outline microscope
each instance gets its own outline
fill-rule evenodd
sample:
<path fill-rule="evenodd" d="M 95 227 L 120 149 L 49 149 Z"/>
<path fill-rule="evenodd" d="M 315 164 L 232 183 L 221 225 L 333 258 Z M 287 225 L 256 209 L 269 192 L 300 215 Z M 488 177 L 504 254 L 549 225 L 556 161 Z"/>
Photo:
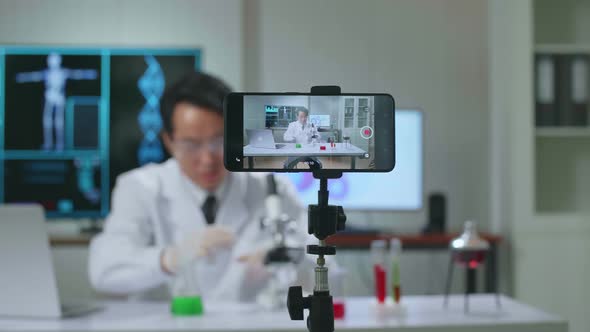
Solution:
<path fill-rule="evenodd" d="M 285 303 L 284 298 L 287 294 L 286 289 L 286 284 L 295 280 L 296 276 L 296 265 L 303 259 L 303 249 L 289 246 L 287 242 L 288 236 L 297 233 L 298 222 L 280 211 L 282 211 L 280 198 L 278 192 L 274 175 L 272 173 L 267 175 L 267 196 L 265 200 L 265 215 L 260 221 L 260 229 L 267 232 L 272 236 L 272 246 L 264 258 L 264 264 L 270 272 L 271 276 L 267 287 L 261 292 L 257 298 L 258 303 L 270 310 L 284 307 Z"/>

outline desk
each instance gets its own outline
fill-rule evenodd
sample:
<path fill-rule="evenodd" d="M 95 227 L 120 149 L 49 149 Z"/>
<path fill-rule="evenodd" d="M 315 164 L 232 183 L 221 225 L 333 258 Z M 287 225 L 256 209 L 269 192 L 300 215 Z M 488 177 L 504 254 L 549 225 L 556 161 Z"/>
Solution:
<path fill-rule="evenodd" d="M 520 303 L 506 297 L 501 297 L 502 309 L 496 309 L 494 296 L 490 295 L 472 295 L 470 302 L 472 311 L 469 315 L 463 312 L 463 296 L 452 296 L 448 309 L 442 308 L 443 300 L 441 296 L 408 296 L 403 299 L 408 312 L 404 317 L 380 316 L 370 311 L 371 298 L 349 298 L 346 302 L 347 318 L 335 322 L 335 331 L 389 331 L 393 330 L 403 332 L 441 332 L 462 331 L 485 332 L 567 332 L 567 322 L 558 317 Z M 17 319 L 0 319 L 0 331 L 7 331 L 155 331 L 234 331 L 247 332 L 270 331 L 306 331 L 305 321 L 291 321 L 286 310 L 273 312 L 255 310 L 249 305 L 239 305 L 205 304 L 206 313 L 203 317 L 187 318 L 174 318 L 168 312 L 168 304 L 157 302 L 107 302 L 103 311 L 88 316 L 61 320 Z"/>
<path fill-rule="evenodd" d="M 318 143 L 314 147 L 310 144 L 302 144 L 302 148 L 296 148 L 296 143 L 280 143 L 286 145 L 282 148 L 278 149 L 259 148 L 246 145 L 243 150 L 243 155 L 248 158 L 248 167 L 253 169 L 253 157 L 302 157 L 306 156 L 315 157 L 320 157 L 327 156 L 332 157 L 336 156 L 343 157 L 351 157 L 351 169 L 355 169 L 356 157 L 366 157 L 367 152 L 351 144 L 349 148 L 344 147 L 343 143 L 336 143 L 336 148 L 331 148 L 329 143 Z M 326 146 L 326 150 L 320 150 L 320 146 Z"/>

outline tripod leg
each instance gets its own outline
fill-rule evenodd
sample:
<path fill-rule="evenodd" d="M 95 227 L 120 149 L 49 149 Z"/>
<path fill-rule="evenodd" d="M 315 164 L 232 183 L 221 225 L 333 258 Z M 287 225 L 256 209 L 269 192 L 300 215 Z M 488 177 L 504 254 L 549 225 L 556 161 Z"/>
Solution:
<path fill-rule="evenodd" d="M 474 268 L 467 267 L 466 270 L 466 280 L 465 301 L 465 312 L 467 313 L 469 309 L 469 295 L 476 292 L 476 269 Z"/>
<path fill-rule="evenodd" d="M 453 254 L 451 251 L 450 256 L 448 271 L 445 289 L 444 302 L 444 307 L 448 307 L 448 300 L 450 292 L 452 281 L 454 265 Z"/>
<path fill-rule="evenodd" d="M 466 274 L 466 290 L 468 294 L 471 294 L 476 292 L 476 269 L 467 267 Z"/>

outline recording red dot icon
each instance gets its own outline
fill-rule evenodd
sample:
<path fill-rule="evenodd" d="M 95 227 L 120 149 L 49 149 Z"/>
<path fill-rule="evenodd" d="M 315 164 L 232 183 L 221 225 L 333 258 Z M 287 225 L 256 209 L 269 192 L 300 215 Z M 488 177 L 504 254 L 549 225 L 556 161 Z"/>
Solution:
<path fill-rule="evenodd" d="M 372 127 L 369 126 L 365 126 L 360 129 L 360 133 L 361 137 L 365 139 L 369 139 L 373 137 L 374 131 Z"/>

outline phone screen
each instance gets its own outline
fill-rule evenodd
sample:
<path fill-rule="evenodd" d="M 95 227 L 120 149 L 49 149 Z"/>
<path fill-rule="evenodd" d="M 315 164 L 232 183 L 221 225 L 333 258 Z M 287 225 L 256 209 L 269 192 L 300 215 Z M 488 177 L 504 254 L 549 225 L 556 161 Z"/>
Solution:
<path fill-rule="evenodd" d="M 319 169 L 340 170 L 347 172 L 390 172 L 395 164 L 395 103 L 392 96 L 385 94 L 347 94 L 337 95 L 232 93 L 226 97 L 224 108 L 225 124 L 224 147 L 224 161 L 227 168 L 232 171 L 262 171 L 307 172 Z"/>

